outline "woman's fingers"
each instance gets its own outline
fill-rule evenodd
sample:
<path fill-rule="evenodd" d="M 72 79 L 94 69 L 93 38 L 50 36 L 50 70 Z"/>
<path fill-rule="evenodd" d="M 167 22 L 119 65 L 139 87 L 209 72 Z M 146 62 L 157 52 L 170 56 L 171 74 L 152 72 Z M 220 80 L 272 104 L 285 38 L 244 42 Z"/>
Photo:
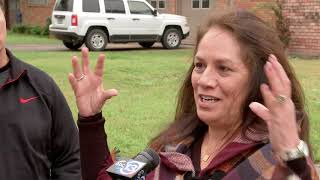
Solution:
<path fill-rule="evenodd" d="M 82 48 L 82 52 L 81 50 L 82 56 L 82 68 L 83 72 L 85 75 L 89 73 L 89 52 L 88 48 Z"/>
<path fill-rule="evenodd" d="M 104 101 L 105 101 L 113 97 L 113 96 L 117 96 L 118 95 L 118 91 L 115 89 L 107 89 L 109 90 L 104 90 L 103 93 L 103 97 Z"/>
<path fill-rule="evenodd" d="M 74 92 L 75 92 L 75 91 L 77 88 L 77 82 L 75 76 L 74 78 L 74 74 L 70 73 L 69 72 L 68 78 L 71 86 Z"/>
<path fill-rule="evenodd" d="M 78 59 L 76 56 L 73 56 L 72 59 L 72 64 L 74 77 L 77 79 L 81 77 L 83 75 L 81 69 Z"/>
<path fill-rule="evenodd" d="M 277 75 L 277 76 L 281 82 L 284 88 L 287 92 L 285 93 L 289 93 L 286 95 L 291 95 L 291 83 L 283 67 L 282 66 L 278 61 L 276 57 L 272 54 L 271 54 L 269 58 L 269 60 L 272 64 L 272 65 L 274 68 L 275 72 Z"/>
<path fill-rule="evenodd" d="M 264 68 L 265 70 L 266 75 L 268 79 L 268 81 L 270 85 L 273 92 L 276 93 L 283 92 L 284 87 L 283 86 L 283 85 L 276 72 L 274 66 L 273 68 L 273 64 L 269 61 L 267 61 Z"/>
<path fill-rule="evenodd" d="M 105 55 L 101 54 L 100 54 L 98 58 L 98 59 L 95 69 L 95 74 L 98 76 L 102 77 L 104 72 L 104 67 Z"/>
<path fill-rule="evenodd" d="M 291 96 L 291 84 L 289 79 L 285 71 L 275 56 L 271 54 L 269 57 L 269 60 L 266 62 L 265 67 L 265 72 L 266 74 L 273 93 L 276 95 L 279 94 L 289 97 Z"/>
<path fill-rule="evenodd" d="M 263 83 L 260 87 L 260 89 L 264 102 L 264 104 L 268 107 L 277 107 L 275 106 L 277 102 L 277 101 L 272 91 L 268 85 L 264 84 Z"/>
<path fill-rule="evenodd" d="M 272 116 L 268 108 L 267 108 L 263 105 L 257 102 L 251 102 L 249 106 L 252 111 L 258 116 L 262 119 L 268 124 L 271 123 L 272 117 Z"/>

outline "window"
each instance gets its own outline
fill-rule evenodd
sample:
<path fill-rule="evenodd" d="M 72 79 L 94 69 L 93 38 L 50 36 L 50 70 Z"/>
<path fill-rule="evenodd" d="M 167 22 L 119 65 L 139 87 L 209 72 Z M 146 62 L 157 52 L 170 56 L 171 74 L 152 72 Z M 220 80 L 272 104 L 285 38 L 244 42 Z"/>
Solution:
<path fill-rule="evenodd" d="M 139 14 L 148 15 L 152 15 L 152 11 L 145 3 L 136 1 L 128 1 L 130 12 L 132 14 Z"/>
<path fill-rule="evenodd" d="M 200 0 L 192 0 L 192 8 L 200 8 Z"/>
<path fill-rule="evenodd" d="M 166 8 L 166 0 L 152 0 L 150 1 L 149 1 L 151 5 L 155 8 L 163 9 Z"/>
<path fill-rule="evenodd" d="M 157 1 L 155 0 L 151 0 L 150 3 L 153 7 L 153 8 L 157 8 Z"/>
<path fill-rule="evenodd" d="M 100 12 L 99 0 L 83 0 L 83 12 Z"/>
<path fill-rule="evenodd" d="M 54 10 L 59 11 L 72 11 L 73 9 L 73 0 L 57 0 L 56 6 L 55 6 Z"/>
<path fill-rule="evenodd" d="M 122 0 L 104 0 L 105 4 L 105 12 L 108 13 L 118 13 L 125 14 L 125 9 L 124 4 Z"/>
<path fill-rule="evenodd" d="M 210 0 L 192 0 L 192 8 L 198 9 L 199 8 L 203 8 L 203 9 L 211 7 L 210 6 Z"/>
<path fill-rule="evenodd" d="M 162 9 L 165 8 L 166 5 L 164 4 L 166 4 L 165 1 L 166 0 L 159 0 L 158 4 L 159 2 L 158 6 L 159 4 L 158 8 Z"/>
<path fill-rule="evenodd" d="M 202 8 L 209 8 L 209 0 L 202 0 Z"/>
<path fill-rule="evenodd" d="M 48 0 L 28 0 L 28 4 L 35 5 L 47 5 L 48 4 Z"/>

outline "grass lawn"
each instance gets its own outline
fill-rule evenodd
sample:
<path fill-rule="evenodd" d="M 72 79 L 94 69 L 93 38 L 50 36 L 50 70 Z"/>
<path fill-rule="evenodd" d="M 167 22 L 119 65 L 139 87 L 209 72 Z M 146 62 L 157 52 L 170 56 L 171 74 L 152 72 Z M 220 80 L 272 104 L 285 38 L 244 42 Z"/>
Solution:
<path fill-rule="evenodd" d="M 172 51 L 159 50 L 155 51 L 126 51 L 106 53 L 108 58 L 105 67 L 105 86 L 119 89 L 120 95 L 114 98 L 105 106 L 103 111 L 104 115 L 107 119 L 106 127 L 109 139 L 110 147 L 119 147 L 124 155 L 130 157 L 144 149 L 148 140 L 159 132 L 163 128 L 166 123 L 170 121 L 174 111 L 174 107 L 176 92 L 182 78 L 183 73 L 188 65 L 186 61 L 191 55 L 191 50 L 184 50 Z M 55 80 L 64 93 L 75 117 L 77 112 L 72 90 L 69 85 L 67 78 L 67 73 L 71 71 L 70 62 L 70 57 L 75 53 L 71 52 L 16 52 L 15 55 L 36 66 L 50 74 Z M 92 59 L 96 59 L 98 53 L 92 53 Z M 96 62 L 92 60 L 92 65 Z"/>
<path fill-rule="evenodd" d="M 296 58 L 292 58 L 293 65 L 305 91 L 305 94 L 307 103 L 307 107 L 309 111 L 309 115 L 311 120 L 311 130 L 310 135 L 315 157 L 318 162 L 320 162 L 320 131 L 319 133 L 320 125 L 320 73 L 319 69 L 320 65 L 320 59 L 316 60 L 303 60 Z"/>
<path fill-rule="evenodd" d="M 107 118 L 106 129 L 108 134 L 110 147 L 120 147 L 123 156 L 132 156 L 143 149 L 146 145 L 149 139 L 155 135 L 171 121 L 174 112 L 176 92 L 182 80 L 183 75 L 188 67 L 191 59 L 192 51 L 187 49 L 174 51 L 158 50 L 124 51 L 116 51 L 106 52 L 107 56 L 105 75 L 105 87 L 116 88 L 120 91 L 120 95 L 111 100 L 103 109 L 104 116 Z M 320 74 L 319 70 L 320 64 L 320 60 L 305 60 L 293 58 L 292 63 L 305 89 L 312 124 L 311 133 L 311 138 L 316 160 L 320 162 L 320 134 L 318 130 L 320 126 Z M 75 103 L 72 92 L 67 80 L 67 73 L 71 71 L 70 62 L 70 57 L 75 54 L 79 56 L 79 52 L 15 52 L 17 56 L 47 72 L 54 78 L 64 93 L 69 103 L 75 118 L 77 113 Z M 92 60 L 91 64 L 94 64 L 98 53 L 91 53 Z"/>
<path fill-rule="evenodd" d="M 36 36 L 32 35 L 20 34 L 9 32 L 8 33 L 7 40 L 7 44 L 61 44 L 61 41 L 58 40 L 53 38 L 44 37 Z"/>

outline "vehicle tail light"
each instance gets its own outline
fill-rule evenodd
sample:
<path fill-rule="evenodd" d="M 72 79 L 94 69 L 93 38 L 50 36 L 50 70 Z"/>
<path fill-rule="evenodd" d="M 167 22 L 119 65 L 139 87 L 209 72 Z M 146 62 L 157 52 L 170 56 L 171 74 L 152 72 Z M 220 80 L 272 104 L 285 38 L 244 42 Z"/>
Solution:
<path fill-rule="evenodd" d="M 72 15 L 71 21 L 71 25 L 74 26 L 78 26 L 78 16 L 76 15 Z"/>

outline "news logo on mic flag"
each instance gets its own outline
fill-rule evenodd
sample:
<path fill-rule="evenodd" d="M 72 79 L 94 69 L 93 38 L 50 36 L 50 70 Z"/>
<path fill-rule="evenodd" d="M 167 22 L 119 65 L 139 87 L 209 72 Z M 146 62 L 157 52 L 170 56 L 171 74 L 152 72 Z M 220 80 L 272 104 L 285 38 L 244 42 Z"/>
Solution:
<path fill-rule="evenodd" d="M 146 165 L 146 163 L 141 162 L 130 159 L 128 160 L 122 160 L 118 161 L 112 166 L 107 169 L 107 172 L 112 172 L 115 174 L 120 174 L 125 177 L 130 178 L 134 177 L 137 173 L 138 172 Z"/>
<path fill-rule="evenodd" d="M 149 173 L 155 169 L 158 165 L 160 161 L 160 157 L 158 155 L 153 149 L 148 148 L 143 151 L 139 153 L 132 159 L 122 159 L 116 162 L 107 169 L 106 172 L 111 176 L 113 180 L 145 180 L 148 173 Z"/>

